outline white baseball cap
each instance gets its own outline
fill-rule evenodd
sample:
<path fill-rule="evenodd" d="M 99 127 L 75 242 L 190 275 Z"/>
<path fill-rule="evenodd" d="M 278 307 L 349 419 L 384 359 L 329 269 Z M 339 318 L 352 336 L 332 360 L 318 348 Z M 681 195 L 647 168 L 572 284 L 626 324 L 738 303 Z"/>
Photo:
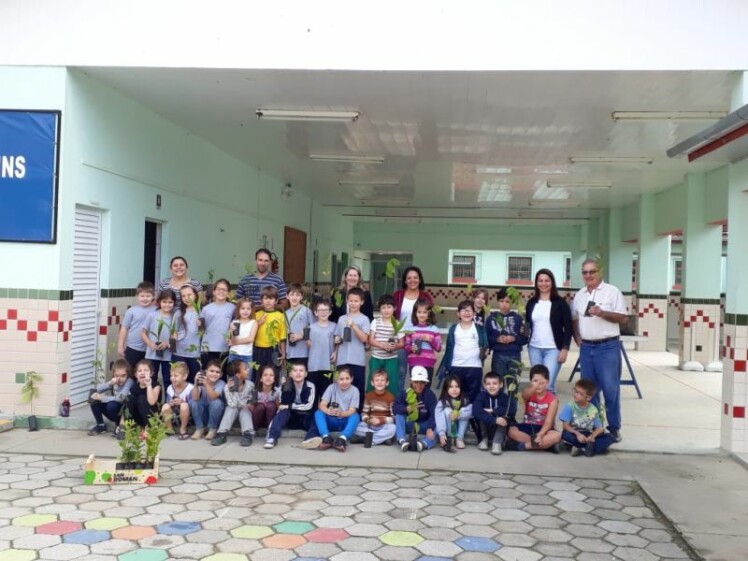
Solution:
<path fill-rule="evenodd" d="M 428 377 L 428 373 L 425 367 L 421 366 L 414 366 L 410 373 L 410 382 L 428 382 L 429 378 Z"/>

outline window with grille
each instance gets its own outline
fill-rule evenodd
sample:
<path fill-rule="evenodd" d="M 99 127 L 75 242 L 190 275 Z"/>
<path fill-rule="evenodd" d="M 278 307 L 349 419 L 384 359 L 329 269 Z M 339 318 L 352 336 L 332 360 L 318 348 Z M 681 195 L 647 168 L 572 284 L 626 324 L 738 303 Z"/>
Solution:
<path fill-rule="evenodd" d="M 532 283 L 533 281 L 532 273 L 533 269 L 533 257 L 517 256 L 508 256 L 507 270 L 508 282 L 519 284 Z"/>
<path fill-rule="evenodd" d="M 572 262 L 571 257 L 564 257 L 564 280 L 563 284 L 565 287 L 571 285 L 571 272 Z"/>
<path fill-rule="evenodd" d="M 673 265 L 674 263 L 674 280 L 673 284 L 675 289 L 680 289 L 682 282 L 682 259 L 675 259 Z"/>
<path fill-rule="evenodd" d="M 457 283 L 470 283 L 475 282 L 476 276 L 476 256 L 464 255 L 460 255 L 454 254 L 451 265 L 452 267 L 452 282 Z"/>

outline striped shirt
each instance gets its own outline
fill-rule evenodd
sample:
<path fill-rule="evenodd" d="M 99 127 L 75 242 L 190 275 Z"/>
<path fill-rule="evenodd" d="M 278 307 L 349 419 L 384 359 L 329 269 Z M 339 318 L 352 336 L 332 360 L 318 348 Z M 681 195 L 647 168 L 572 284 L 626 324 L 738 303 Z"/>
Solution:
<path fill-rule="evenodd" d="M 394 333 L 394 328 L 391 321 L 383 321 L 380 317 L 373 320 L 370 330 L 374 332 L 374 337 L 377 342 L 386 343 L 391 339 L 399 340 L 403 338 L 404 334 L 401 332 L 396 335 Z M 371 355 L 380 359 L 388 359 L 396 357 L 397 355 L 396 351 L 390 352 L 383 349 L 372 346 L 371 351 Z"/>
<path fill-rule="evenodd" d="M 369 391 L 365 396 L 361 419 L 363 422 L 367 422 L 370 418 L 375 417 L 384 418 L 387 424 L 391 424 L 394 422 L 392 408 L 394 401 L 394 397 L 390 392 L 386 391 L 382 394 L 378 394 L 374 391 Z"/>
<path fill-rule="evenodd" d="M 181 301 L 179 292 L 183 286 L 190 285 L 194 288 L 197 293 L 201 292 L 203 289 L 203 285 L 198 281 L 194 279 L 189 279 L 188 281 L 178 288 L 174 288 L 171 284 L 171 278 L 166 278 L 161 281 L 158 285 L 157 291 L 157 295 L 161 292 L 168 290 L 172 290 L 175 300 L 175 304 Z"/>
<path fill-rule="evenodd" d="M 249 298 L 255 307 L 261 306 L 261 292 L 263 287 L 268 286 L 272 286 L 278 290 L 278 301 L 282 300 L 287 298 L 287 289 L 284 281 L 279 275 L 269 272 L 265 277 L 259 278 L 254 274 L 246 275 L 240 279 L 239 283 L 236 290 L 236 299 Z"/>

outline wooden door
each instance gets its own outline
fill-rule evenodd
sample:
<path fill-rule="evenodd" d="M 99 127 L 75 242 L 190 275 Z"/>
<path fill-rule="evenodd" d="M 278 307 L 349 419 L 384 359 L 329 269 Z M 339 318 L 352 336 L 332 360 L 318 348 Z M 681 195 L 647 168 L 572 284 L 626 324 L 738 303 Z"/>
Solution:
<path fill-rule="evenodd" d="M 283 276 L 285 283 L 299 282 L 303 284 L 305 280 L 306 254 L 307 236 L 306 232 L 286 226 L 284 230 Z"/>

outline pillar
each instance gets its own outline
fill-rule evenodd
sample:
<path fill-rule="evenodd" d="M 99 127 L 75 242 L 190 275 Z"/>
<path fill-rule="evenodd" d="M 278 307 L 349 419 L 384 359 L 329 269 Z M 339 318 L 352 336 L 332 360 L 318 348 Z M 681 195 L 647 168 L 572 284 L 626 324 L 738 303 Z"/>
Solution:
<path fill-rule="evenodd" d="M 622 242 L 622 233 L 623 211 L 622 207 L 610 209 L 608 224 L 608 267 L 604 277 L 605 281 L 618 287 L 622 292 L 626 301 L 627 309 L 631 312 L 633 308 L 631 285 L 631 266 L 633 258 L 633 245 Z"/>
<path fill-rule="evenodd" d="M 638 272 L 637 292 L 638 334 L 648 337 L 648 340 L 639 344 L 639 350 L 650 351 L 665 351 L 667 342 L 667 312 L 669 288 L 670 237 L 656 234 L 656 206 L 653 194 L 644 194 L 640 201 L 640 212 Z"/>
<path fill-rule="evenodd" d="M 724 333 L 722 401 L 721 446 L 734 453 L 748 453 L 748 424 L 746 420 L 746 406 L 748 406 L 748 381 L 746 373 L 748 361 L 748 292 L 745 288 L 745 282 L 748 277 L 748 198 L 748 159 L 730 166 L 728 177 L 728 232 L 726 302 Z"/>
<path fill-rule="evenodd" d="M 679 365 L 682 370 L 704 371 L 722 371 L 720 352 L 720 313 L 722 234 L 722 226 L 707 224 L 704 219 L 704 209 L 706 193 L 706 180 L 704 174 L 688 174 L 685 185 L 686 207 L 685 225 L 683 229 L 683 260 L 679 336 Z"/>

